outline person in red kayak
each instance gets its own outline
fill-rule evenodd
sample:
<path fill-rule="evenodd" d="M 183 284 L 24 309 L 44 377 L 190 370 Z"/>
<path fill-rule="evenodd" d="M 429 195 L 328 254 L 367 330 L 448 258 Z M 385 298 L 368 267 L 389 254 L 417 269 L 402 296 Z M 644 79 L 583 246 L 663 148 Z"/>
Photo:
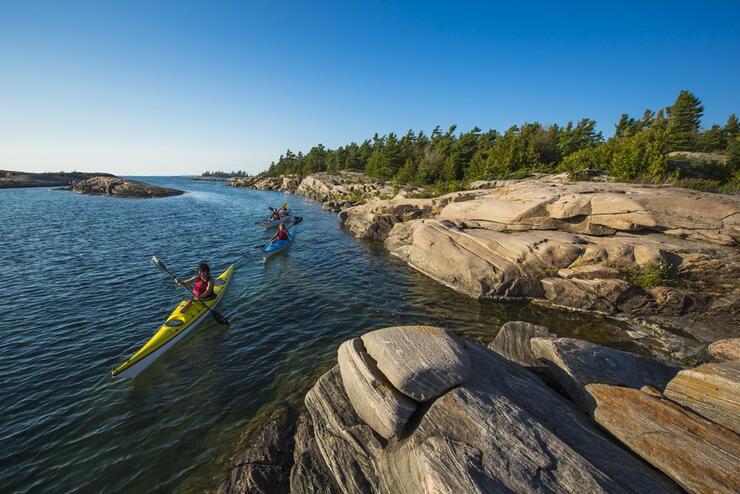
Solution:
<path fill-rule="evenodd" d="M 284 223 L 281 223 L 278 228 L 277 232 L 276 233 L 271 240 L 271 242 L 274 241 L 285 240 L 289 240 L 289 234 L 286 227 Z"/>
<path fill-rule="evenodd" d="M 208 299 L 214 296 L 214 283 L 210 273 L 210 269 L 208 264 L 202 261 L 198 266 L 196 275 L 186 280 L 181 280 L 177 279 L 176 283 L 186 288 L 194 284 L 193 292 L 197 300 L 203 300 Z"/>

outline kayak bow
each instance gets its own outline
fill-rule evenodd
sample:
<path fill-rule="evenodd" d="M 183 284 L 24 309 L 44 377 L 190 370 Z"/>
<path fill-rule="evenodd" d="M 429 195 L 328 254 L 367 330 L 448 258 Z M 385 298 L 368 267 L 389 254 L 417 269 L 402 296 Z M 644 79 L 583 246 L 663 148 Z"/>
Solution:
<path fill-rule="evenodd" d="M 156 360 L 169 349 L 193 330 L 205 319 L 209 316 L 209 312 L 205 305 L 213 309 L 222 299 L 229 285 L 234 268 L 233 263 L 220 275 L 215 280 L 214 292 L 216 297 L 203 301 L 196 301 L 184 300 L 178 305 L 147 343 L 127 360 L 112 371 L 112 377 L 117 378 L 134 378 Z"/>

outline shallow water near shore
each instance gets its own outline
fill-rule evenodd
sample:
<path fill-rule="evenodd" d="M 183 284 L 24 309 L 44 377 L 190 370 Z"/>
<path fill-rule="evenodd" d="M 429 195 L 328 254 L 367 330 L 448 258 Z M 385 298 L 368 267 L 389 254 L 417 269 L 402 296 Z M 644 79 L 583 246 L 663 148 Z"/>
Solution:
<path fill-rule="evenodd" d="M 378 246 L 356 240 L 339 227 L 337 216 L 295 195 L 229 188 L 223 183 L 156 176 L 144 181 L 187 191 L 186 195 L 161 199 L 139 200 L 86 196 L 47 189 L 0 189 L 0 258 L 6 280 L 0 287 L 0 444 L 0 484 L 5 492 L 139 492 L 200 491 L 215 488 L 224 474 L 223 464 L 243 429 L 257 413 L 288 397 L 295 401 L 311 382 L 334 363 L 340 342 L 373 329 L 400 324 L 433 324 L 455 329 L 468 337 L 487 343 L 507 320 L 524 320 L 546 325 L 562 336 L 570 335 L 627 350 L 641 351 L 625 334 L 626 325 L 613 320 L 517 302 L 476 301 L 437 284 L 389 255 Z M 148 264 L 150 255 L 160 256 L 174 272 L 187 276 L 202 259 L 209 262 L 215 275 L 240 256 L 244 258 L 219 309 L 232 323 L 224 328 L 210 319 L 133 381 L 111 380 L 109 371 L 144 343 L 182 297 L 169 278 Z M 257 247 L 272 233 L 254 224 L 273 205 L 286 201 L 305 221 L 296 227 L 297 239 L 291 249 L 264 262 Z"/>

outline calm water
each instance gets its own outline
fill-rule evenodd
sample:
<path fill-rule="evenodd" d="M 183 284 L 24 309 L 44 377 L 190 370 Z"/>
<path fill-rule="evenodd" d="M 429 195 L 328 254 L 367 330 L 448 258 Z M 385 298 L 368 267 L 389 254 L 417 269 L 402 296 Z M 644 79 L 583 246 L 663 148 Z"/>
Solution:
<path fill-rule="evenodd" d="M 254 417 L 286 397 L 295 401 L 315 377 L 334 363 L 337 346 L 346 339 L 383 326 L 420 323 L 447 326 L 481 341 L 491 341 L 501 323 L 516 318 L 545 324 L 562 335 L 574 335 L 629 349 L 622 326 L 614 321 L 515 303 L 477 302 L 441 286 L 410 269 L 375 246 L 359 242 L 338 227 L 337 217 L 300 198 L 279 193 L 230 189 L 221 183 L 198 182 L 180 178 L 149 178 L 151 182 L 187 190 L 183 196 L 145 201 L 86 196 L 45 189 L 0 190 L 0 259 L 5 281 L 0 287 L 0 491 L 4 492 L 188 492 L 214 488 L 222 477 L 223 466 L 237 438 Z M 223 328 L 209 320 L 133 381 L 111 381 L 109 371 L 144 343 L 182 297 L 167 277 L 148 263 L 150 255 L 158 255 L 177 273 L 189 275 L 200 260 L 207 260 L 216 274 L 241 255 L 244 259 L 220 308 L 232 323 Z M 267 233 L 253 223 L 271 206 L 285 200 L 305 219 L 291 250 L 264 263 L 255 245 L 265 241 Z"/>

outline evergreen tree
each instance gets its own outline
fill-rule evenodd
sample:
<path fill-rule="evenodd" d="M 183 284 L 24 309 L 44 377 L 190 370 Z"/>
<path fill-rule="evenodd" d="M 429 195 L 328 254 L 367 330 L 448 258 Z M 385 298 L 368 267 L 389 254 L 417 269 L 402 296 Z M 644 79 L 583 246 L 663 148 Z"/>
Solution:
<path fill-rule="evenodd" d="M 696 146 L 704 108 L 698 98 L 690 92 L 686 90 L 682 90 L 679 94 L 673 105 L 667 108 L 668 122 L 669 150 L 674 151 L 690 151 L 694 150 Z"/>
<path fill-rule="evenodd" d="M 711 152 L 724 150 L 727 146 L 727 139 L 723 128 L 716 124 L 714 124 L 710 129 L 700 134 L 698 142 L 698 149 L 705 152 Z"/>
<path fill-rule="evenodd" d="M 736 137 L 740 134 L 740 125 L 738 122 L 738 118 L 735 114 L 731 114 L 728 118 L 727 122 L 723 130 L 724 132 L 725 138 L 729 143 Z"/>

